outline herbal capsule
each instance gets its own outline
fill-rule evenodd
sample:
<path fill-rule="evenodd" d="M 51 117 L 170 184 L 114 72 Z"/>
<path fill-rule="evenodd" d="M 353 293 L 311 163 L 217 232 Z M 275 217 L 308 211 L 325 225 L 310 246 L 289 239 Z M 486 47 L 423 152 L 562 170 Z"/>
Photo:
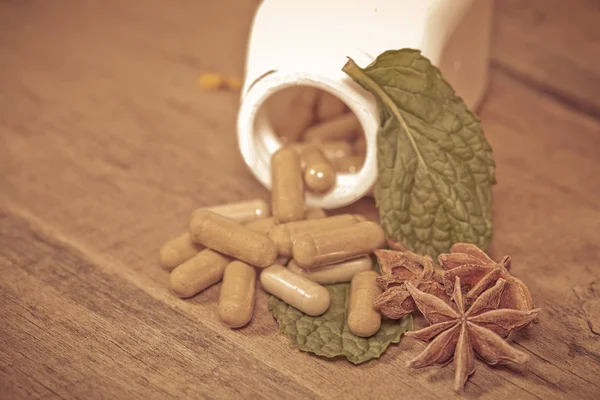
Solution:
<path fill-rule="evenodd" d="M 186 232 L 166 242 L 161 248 L 159 257 L 161 265 L 167 269 L 171 270 L 194 256 L 205 247 L 193 242 L 189 232 Z M 238 222 L 243 223 L 247 221 L 266 221 L 270 213 L 269 206 L 265 201 L 258 199 L 253 200 L 226 204 L 201 209 L 205 210 L 209 210 L 232 219 Z M 270 228 L 275 225 L 273 221 L 266 230 L 261 232 L 267 234 Z M 266 227 L 269 222 L 259 222 L 257 226 L 261 225 Z"/>
<path fill-rule="evenodd" d="M 304 187 L 302 177 L 301 163 L 300 156 L 292 148 L 284 147 L 273 154 L 271 158 L 272 196 L 272 201 L 273 215 L 277 223 L 283 223 L 301 220 L 305 218 L 305 212 Z"/>
<path fill-rule="evenodd" d="M 293 258 L 297 261 L 298 265 L 304 268 L 315 268 L 349 259 L 370 253 L 374 250 L 383 247 L 385 240 L 385 236 L 381 226 L 373 222 L 368 221 L 337 229 L 302 234 L 295 238 L 292 248 Z"/>
<path fill-rule="evenodd" d="M 194 241 L 202 244 L 207 247 L 258 267 L 263 268 L 272 264 L 277 257 L 277 250 L 275 244 L 265 235 L 255 232 L 232 220 L 207 210 L 201 210 L 194 213 L 189 229 L 191 236 Z"/>
<path fill-rule="evenodd" d="M 255 199 L 253 200 L 225 204 L 203 208 L 199 210 L 207 210 L 229 218 L 240 223 L 244 223 L 259 219 L 263 219 L 270 216 L 270 212 L 268 204 L 263 199 Z"/>
<path fill-rule="evenodd" d="M 218 306 L 218 313 L 221 320 L 228 326 L 232 328 L 238 328 L 247 324 L 252 317 L 254 309 L 255 303 L 256 270 L 253 267 L 241 261 L 236 260 L 229 263 L 225 268 Z"/>
<path fill-rule="evenodd" d="M 290 259 L 289 257 L 280 256 L 275 260 L 274 264 L 285 266 L 289 263 Z"/>
<path fill-rule="evenodd" d="M 331 164 L 324 155 L 317 147 L 311 146 L 304 150 L 301 156 L 305 166 L 304 173 L 304 182 L 309 189 L 316 192 L 324 192 L 330 189 L 335 185 L 336 179 L 336 172 Z"/>
<path fill-rule="evenodd" d="M 160 262 L 166 269 L 171 270 L 194 256 L 204 249 L 202 245 L 195 243 L 190 236 L 189 232 L 185 232 L 179 236 L 166 242 L 160 249 Z M 270 230 L 275 224 L 274 219 L 270 217 L 267 218 L 256 220 L 246 223 L 245 226 L 254 231 L 267 235 Z"/>
<path fill-rule="evenodd" d="M 182 298 L 187 298 L 195 295 L 221 280 L 226 266 L 232 260 L 228 257 L 210 249 L 204 249 L 191 258 L 172 270 L 169 277 L 170 286 L 173 292 L 178 296 Z"/>
<path fill-rule="evenodd" d="M 193 242 L 188 232 L 186 232 L 168 241 L 161 247 L 159 259 L 160 259 L 160 264 L 169 271 L 198 254 L 204 247 Z"/>
<path fill-rule="evenodd" d="M 364 155 L 366 152 L 366 139 L 364 135 L 364 134 L 358 137 L 355 141 L 353 145 L 353 153 L 356 155 Z"/>
<path fill-rule="evenodd" d="M 341 173 L 355 173 L 359 171 L 362 167 L 365 159 L 364 155 L 359 155 L 355 156 L 350 156 L 341 158 L 333 161 L 333 165 L 336 172 Z"/>
<path fill-rule="evenodd" d="M 267 116 L 280 139 L 282 143 L 291 143 L 296 142 L 301 135 L 311 124 L 314 118 L 314 112 L 315 104 L 319 91 L 315 88 L 304 86 L 300 87 L 290 87 L 278 92 L 266 100 L 266 108 Z"/>
<path fill-rule="evenodd" d="M 357 137 L 361 128 L 361 124 L 355 114 L 348 112 L 334 119 L 329 120 L 313 126 L 306 130 L 303 137 L 305 141 L 317 141 L 340 140 L 352 140 Z"/>
<path fill-rule="evenodd" d="M 260 233 L 268 236 L 269 231 L 276 225 L 274 217 L 270 217 L 263 219 L 257 220 L 246 223 L 244 226 L 254 232 Z"/>
<path fill-rule="evenodd" d="M 309 269 L 305 269 L 299 266 L 295 260 L 291 260 L 287 266 L 289 270 L 314 282 L 321 284 L 331 284 L 351 281 L 354 276 L 360 272 L 372 269 L 372 261 L 370 256 L 361 257 L 338 263 L 324 266 L 319 268 Z"/>
<path fill-rule="evenodd" d="M 244 226 L 251 230 L 262 234 L 267 235 L 274 226 L 276 226 L 274 218 L 271 217 L 266 219 L 253 221 L 246 224 Z M 286 265 L 289 261 L 289 257 L 278 256 L 274 262 L 274 264 Z M 307 219 L 310 212 L 312 212 L 310 208 L 307 212 Z M 321 209 L 311 209 L 313 210 L 319 210 Z"/>
<path fill-rule="evenodd" d="M 219 282 L 222 278 L 225 267 L 231 258 L 209 249 L 205 249 L 192 255 L 188 260 L 184 260 L 177 268 L 177 272 L 172 273 L 170 278 L 173 291 L 182 297 L 190 297 L 198 293 L 213 284 Z M 261 233 L 266 235 L 273 226 L 275 226 L 274 219 L 272 217 L 253 221 L 245 224 L 247 228 L 255 232 Z M 184 262 L 189 260 L 185 267 L 180 268 Z M 283 259 L 282 262 L 287 263 L 289 259 Z M 192 260 L 195 255 L 200 255 L 196 259 Z M 189 233 L 180 236 L 187 235 L 191 241 Z M 194 244 L 201 248 L 202 246 Z"/>
<path fill-rule="evenodd" d="M 323 209 L 319 208 L 308 208 L 306 212 L 305 218 L 308 220 L 313 219 L 320 219 L 325 218 L 328 216 L 327 215 Z"/>
<path fill-rule="evenodd" d="M 321 219 L 297 221 L 278 225 L 272 228 L 269 233 L 269 237 L 276 245 L 279 255 L 284 256 L 292 256 L 292 246 L 296 238 L 300 235 L 307 233 L 324 231 L 347 227 L 367 220 L 362 215 L 342 214 Z"/>
<path fill-rule="evenodd" d="M 375 334 L 379 329 L 381 325 L 381 315 L 373 307 L 373 303 L 376 297 L 380 295 L 382 291 L 375 280 L 378 276 L 377 272 L 371 270 L 362 272 L 356 275 L 351 282 L 347 321 L 350 331 L 357 336 L 362 337 L 369 337 Z"/>
<path fill-rule="evenodd" d="M 309 146 L 316 146 L 322 151 L 325 156 L 329 161 L 333 161 L 337 159 L 352 155 L 353 151 L 351 143 L 347 141 L 343 140 L 337 141 L 331 141 L 319 142 L 315 141 L 311 142 L 301 142 L 292 144 L 291 147 L 295 150 L 300 154 Z"/>
<path fill-rule="evenodd" d="M 264 290 L 310 316 L 317 316 L 326 312 L 330 304 L 330 298 L 329 293 L 326 288 L 301 276 L 295 274 L 284 266 L 275 264 L 263 270 L 260 275 L 260 281 Z"/>
<path fill-rule="evenodd" d="M 329 92 L 321 91 L 319 94 L 316 110 L 317 118 L 320 121 L 328 120 L 332 118 L 336 117 L 342 114 L 346 111 L 346 106 L 343 101 L 338 98 Z"/>

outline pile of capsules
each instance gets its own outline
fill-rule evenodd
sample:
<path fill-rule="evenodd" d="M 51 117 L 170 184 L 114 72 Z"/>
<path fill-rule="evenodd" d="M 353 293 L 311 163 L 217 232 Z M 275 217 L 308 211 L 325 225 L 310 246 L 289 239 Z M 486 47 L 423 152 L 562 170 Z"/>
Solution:
<path fill-rule="evenodd" d="M 381 315 L 372 308 L 373 299 L 382 292 L 375 280 L 378 275 L 372 268 L 371 252 L 384 246 L 384 233 L 378 224 L 368 221 L 362 215 L 348 214 L 328 216 L 320 209 L 305 208 L 303 203 L 295 203 L 286 195 L 278 198 L 274 195 L 272 217 L 267 203 L 260 199 L 228 204 L 196 210 L 192 215 L 188 231 L 164 244 L 160 251 L 160 263 L 171 271 L 169 281 L 172 292 L 183 299 L 191 297 L 222 280 L 218 305 L 218 316 L 228 327 L 237 328 L 244 326 L 251 320 L 254 311 L 257 271 L 263 289 L 310 316 L 317 316 L 326 312 L 330 304 L 329 291 L 321 285 L 351 281 L 351 293 L 349 301 L 348 325 L 353 333 L 364 338 L 377 333 L 381 323 Z M 276 187 L 288 186 L 288 181 L 274 181 Z M 277 189 L 274 193 L 288 193 Z"/>
<path fill-rule="evenodd" d="M 230 328 L 243 328 L 251 319 L 254 312 L 257 270 L 264 290 L 308 315 L 317 316 L 326 312 L 330 305 L 330 295 L 324 284 L 351 282 L 347 319 L 350 330 L 357 336 L 366 337 L 374 335 L 380 328 L 381 316 L 372 306 L 374 299 L 382 292 L 376 282 L 377 273 L 372 270 L 371 252 L 385 245 L 385 235 L 380 225 L 355 214 L 328 216 L 322 210 L 307 208 L 305 202 L 305 189 L 320 192 L 328 191 L 335 183 L 337 172 L 353 172 L 362 165 L 364 158 L 364 139 L 357 119 L 340 100 L 325 92 L 308 91 L 296 97 L 292 105 L 299 115 L 306 114 L 299 124 L 288 118 L 283 130 L 278 131 L 283 145 L 271 157 L 271 209 L 264 200 L 253 200 L 199 209 L 192 214 L 188 231 L 164 244 L 160 251 L 161 264 L 170 271 L 170 289 L 180 298 L 189 298 L 222 280 L 217 315 Z M 305 93 L 317 94 L 308 100 Z M 305 101 L 306 108 L 296 102 Z"/>
<path fill-rule="evenodd" d="M 327 92 L 318 90 L 314 88 L 302 87 L 295 92 L 289 101 L 279 99 L 274 96 L 272 102 L 285 104 L 281 105 L 268 103 L 269 110 L 280 115 L 269 115 L 273 127 L 281 142 L 295 150 L 301 158 L 302 162 L 304 182 L 307 189 L 317 193 L 325 193 L 335 185 L 337 173 L 355 173 L 362 167 L 365 158 L 366 142 L 361 125 L 358 119 L 341 100 Z"/>

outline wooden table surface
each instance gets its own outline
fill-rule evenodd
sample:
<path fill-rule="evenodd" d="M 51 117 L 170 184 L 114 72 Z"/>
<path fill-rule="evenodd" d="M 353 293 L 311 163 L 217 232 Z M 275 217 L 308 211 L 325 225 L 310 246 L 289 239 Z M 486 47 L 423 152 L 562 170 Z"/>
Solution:
<path fill-rule="evenodd" d="M 241 75 L 248 29 L 257 1 L 61 0 L 1 0 L 0 11 L 0 397 L 4 399 L 59 398 L 111 399 L 118 398 L 452 398 L 453 367 L 409 371 L 404 364 L 424 347 L 410 338 L 390 348 L 380 359 L 357 367 L 343 360 L 327 361 L 290 348 L 267 309 L 266 295 L 260 294 L 252 323 L 238 332 L 225 328 L 214 314 L 219 285 L 186 302 L 168 292 L 168 272 L 158 267 L 157 256 L 161 243 L 184 230 L 190 213 L 198 207 L 257 197 L 268 199 L 269 193 L 249 174 L 239 154 L 234 133 L 238 93 L 200 91 L 195 81 L 201 69 Z M 516 337 L 514 345 L 532 356 L 523 368 L 493 368 L 477 361 L 477 371 L 466 385 L 465 398 L 600 399 L 600 36 L 600 8 L 597 0 L 497 0 L 490 91 L 479 113 L 496 158 L 498 183 L 494 188 L 492 256 L 513 255 L 513 272 L 529 285 L 536 305 L 543 308 L 540 322 Z M 374 214 L 374 203 L 366 198 L 348 209 Z"/>

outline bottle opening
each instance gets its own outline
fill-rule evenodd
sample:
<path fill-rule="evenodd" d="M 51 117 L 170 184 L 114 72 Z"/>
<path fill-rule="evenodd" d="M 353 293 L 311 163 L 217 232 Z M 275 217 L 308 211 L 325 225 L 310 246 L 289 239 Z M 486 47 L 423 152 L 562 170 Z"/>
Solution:
<path fill-rule="evenodd" d="M 238 116 L 237 132 L 240 151 L 251 172 L 267 189 L 271 188 L 270 158 L 283 145 L 312 148 L 317 147 L 333 167 L 335 179 L 333 186 L 327 182 L 332 174 L 306 176 L 307 168 L 303 171 L 305 183 L 312 179 L 312 187 L 304 192 L 307 206 L 329 209 L 348 205 L 365 196 L 376 181 L 377 175 L 376 148 L 376 133 L 378 126 L 378 117 L 376 105 L 371 96 L 355 84 L 341 71 L 333 72 L 329 75 L 311 75 L 304 72 L 292 72 L 276 71 L 253 82 L 243 97 Z M 312 151 L 313 155 L 319 152 Z"/>
<path fill-rule="evenodd" d="M 259 111 L 263 116 L 262 125 L 268 124 L 273 136 L 278 145 L 289 145 L 297 149 L 300 153 L 310 146 L 315 146 L 320 149 L 335 170 L 337 174 L 353 175 L 359 173 L 363 166 L 366 155 L 367 143 L 362 125 L 359 119 L 344 101 L 331 92 L 316 87 L 304 85 L 297 85 L 288 87 L 276 92 L 266 99 L 263 106 L 264 110 Z"/>

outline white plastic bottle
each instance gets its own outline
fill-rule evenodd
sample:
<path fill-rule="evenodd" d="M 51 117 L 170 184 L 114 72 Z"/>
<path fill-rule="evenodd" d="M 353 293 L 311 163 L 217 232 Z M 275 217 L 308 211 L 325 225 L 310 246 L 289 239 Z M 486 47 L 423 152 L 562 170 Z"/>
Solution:
<path fill-rule="evenodd" d="M 309 206 L 331 209 L 351 204 L 365 195 L 377 180 L 376 139 L 379 117 L 374 98 L 350 79 L 341 69 L 349 56 L 361 67 L 367 66 L 381 53 L 387 50 L 405 48 L 417 48 L 441 69 L 444 76 L 472 109 L 477 107 L 486 90 L 493 0 L 264 0 L 257 10 L 249 38 L 245 77 L 237 123 L 239 147 L 244 160 L 254 175 L 265 187 L 270 188 L 270 157 L 281 145 L 266 115 L 264 104 L 267 98 L 279 91 L 294 85 L 313 86 L 332 93 L 346 103 L 357 116 L 362 125 L 367 142 L 367 151 L 363 168 L 355 174 L 339 174 L 335 188 L 324 194 L 306 192 L 306 201 Z"/>

